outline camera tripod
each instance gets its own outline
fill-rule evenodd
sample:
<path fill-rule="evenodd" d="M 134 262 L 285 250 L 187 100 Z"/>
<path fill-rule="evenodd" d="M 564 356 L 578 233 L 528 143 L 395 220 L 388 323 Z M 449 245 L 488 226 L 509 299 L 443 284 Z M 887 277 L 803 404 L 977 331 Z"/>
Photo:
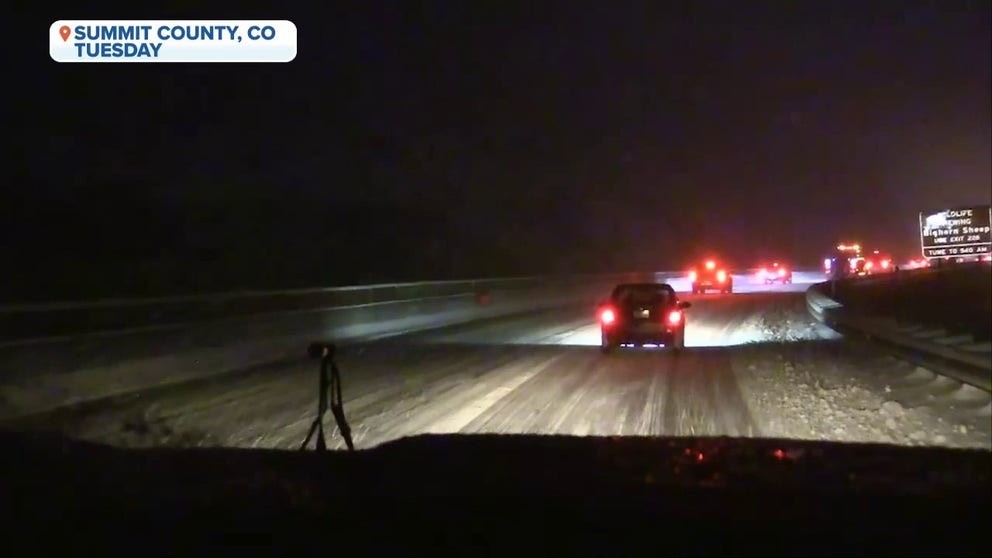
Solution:
<path fill-rule="evenodd" d="M 299 450 L 304 450 L 315 433 L 317 433 L 316 450 L 327 450 L 323 429 L 323 418 L 328 406 L 328 392 L 330 392 L 330 407 L 339 430 L 349 450 L 354 451 L 350 428 L 344 415 L 340 376 L 339 370 L 334 360 L 335 346 L 330 343 L 317 342 L 310 345 L 307 352 L 311 358 L 321 358 L 320 367 L 318 401 L 318 414 Z"/>

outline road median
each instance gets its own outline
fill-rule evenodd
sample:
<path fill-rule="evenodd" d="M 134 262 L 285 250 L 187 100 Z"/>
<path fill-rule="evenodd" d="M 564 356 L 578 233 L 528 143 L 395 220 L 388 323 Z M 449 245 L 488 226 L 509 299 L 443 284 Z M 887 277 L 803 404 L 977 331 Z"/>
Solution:
<path fill-rule="evenodd" d="M 381 285 L 273 293 L 252 293 L 135 301 L 111 301 L 5 308 L 8 329 L 28 315 L 38 331 L 50 334 L 6 341 L 0 348 L 0 421 L 172 384 L 200 380 L 303 357 L 303 348 L 314 339 L 329 339 L 346 343 L 406 334 L 422 330 L 577 304 L 593 305 L 616 281 L 637 280 L 647 274 L 623 274 L 606 276 L 576 276 L 568 278 L 516 278 L 428 284 Z M 63 335 L 50 335 L 61 329 L 49 320 L 65 315 L 80 317 Z M 86 312 L 100 310 L 111 320 L 85 320 Z M 234 312 L 239 300 L 249 307 Z"/>

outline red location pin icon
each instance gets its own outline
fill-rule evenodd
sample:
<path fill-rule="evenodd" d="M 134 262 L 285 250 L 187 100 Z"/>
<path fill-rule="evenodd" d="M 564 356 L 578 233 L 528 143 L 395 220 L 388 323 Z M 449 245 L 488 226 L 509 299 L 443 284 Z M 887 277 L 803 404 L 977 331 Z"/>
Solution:
<path fill-rule="evenodd" d="M 63 41 L 67 41 L 69 37 L 71 32 L 71 28 L 65 25 L 60 28 L 59 32 L 61 37 L 62 37 Z"/>

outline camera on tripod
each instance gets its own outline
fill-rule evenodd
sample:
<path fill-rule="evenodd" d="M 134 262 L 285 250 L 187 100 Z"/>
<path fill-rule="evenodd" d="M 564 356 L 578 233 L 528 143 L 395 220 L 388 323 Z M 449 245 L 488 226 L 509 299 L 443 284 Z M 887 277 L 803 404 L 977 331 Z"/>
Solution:
<path fill-rule="evenodd" d="M 340 372 L 334 359 L 336 351 L 335 345 L 330 342 L 313 342 L 308 347 L 307 351 L 310 358 L 320 358 L 320 368 L 318 386 L 318 411 L 317 416 L 300 448 L 305 450 L 312 436 L 317 433 L 316 450 L 327 450 L 323 429 L 323 418 L 328 406 L 328 395 L 330 395 L 330 409 L 340 432 L 349 450 L 354 451 L 350 428 L 344 415 L 340 376 Z"/>

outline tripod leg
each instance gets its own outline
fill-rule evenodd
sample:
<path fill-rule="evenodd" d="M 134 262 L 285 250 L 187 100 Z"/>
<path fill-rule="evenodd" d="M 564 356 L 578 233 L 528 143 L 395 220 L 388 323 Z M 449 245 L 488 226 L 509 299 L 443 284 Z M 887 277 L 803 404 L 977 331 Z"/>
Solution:
<path fill-rule="evenodd" d="M 300 450 L 304 450 L 313 436 L 316 430 L 320 427 L 322 422 L 319 416 L 312 424 L 306 437 L 300 447 Z"/>
<path fill-rule="evenodd" d="M 331 392 L 331 409 L 341 434 L 344 439 L 349 450 L 354 450 L 350 427 L 345 416 L 343 406 L 343 397 L 341 385 L 340 375 L 336 365 L 332 363 Z"/>
<path fill-rule="evenodd" d="M 346 443 L 349 450 L 354 450 L 350 427 L 347 422 L 342 407 L 338 405 L 332 405 L 332 412 L 335 417 L 340 432 Z"/>
<path fill-rule="evenodd" d="M 317 433 L 316 450 L 326 450 L 326 442 L 323 430 L 323 418 L 326 408 L 326 385 L 327 381 L 326 376 L 326 357 L 321 365 L 321 369 L 319 378 L 318 397 L 318 410 L 317 417 L 312 424 L 307 436 L 300 448 L 301 450 L 305 449 L 315 432 Z"/>
<path fill-rule="evenodd" d="M 318 419 L 318 427 L 317 450 L 327 450 L 323 429 L 322 420 Z"/>

